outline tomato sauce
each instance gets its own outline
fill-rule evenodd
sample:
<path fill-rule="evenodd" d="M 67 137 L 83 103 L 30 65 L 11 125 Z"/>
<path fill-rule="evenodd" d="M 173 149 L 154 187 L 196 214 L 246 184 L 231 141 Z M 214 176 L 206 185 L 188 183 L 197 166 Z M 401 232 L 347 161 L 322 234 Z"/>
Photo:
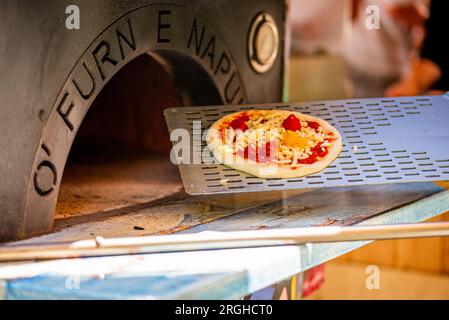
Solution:
<path fill-rule="evenodd" d="M 315 131 L 319 131 L 318 130 L 320 126 L 317 122 L 309 121 L 307 122 L 308 126 L 309 127 L 315 130 Z"/>
<path fill-rule="evenodd" d="M 244 131 L 248 130 L 248 126 L 247 126 L 246 122 L 249 121 L 249 117 L 245 112 L 238 117 L 231 121 L 230 126 L 231 127 L 235 130 L 240 130 Z"/>
<path fill-rule="evenodd" d="M 311 149 L 312 153 L 308 158 L 298 160 L 298 164 L 312 164 L 318 161 L 318 157 L 322 158 L 326 156 L 327 155 L 329 151 L 328 148 L 324 148 L 324 152 L 322 149 L 322 144 L 320 143 L 315 146 L 315 147 Z"/>
<path fill-rule="evenodd" d="M 290 114 L 283 122 L 282 125 L 286 130 L 297 131 L 301 130 L 301 125 L 300 121 L 294 114 Z"/>
<path fill-rule="evenodd" d="M 272 143 L 268 143 L 258 147 L 256 151 L 252 146 L 251 148 L 247 147 L 245 149 L 243 152 L 243 156 L 245 159 L 249 159 L 260 163 L 266 163 L 271 162 L 276 155 L 276 146 Z M 241 152 L 239 156 L 242 156 Z M 271 150 L 273 149 L 273 146 L 275 150 Z"/>

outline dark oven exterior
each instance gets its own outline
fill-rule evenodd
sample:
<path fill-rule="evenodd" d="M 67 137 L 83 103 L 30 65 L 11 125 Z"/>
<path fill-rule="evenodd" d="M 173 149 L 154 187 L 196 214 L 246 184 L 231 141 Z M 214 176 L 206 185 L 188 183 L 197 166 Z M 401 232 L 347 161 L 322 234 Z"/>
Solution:
<path fill-rule="evenodd" d="M 258 103 L 281 101 L 283 97 L 286 2 L 269 0 L 171 1 L 118 0 L 98 1 L 83 0 L 71 1 L 52 0 L 26 1 L 5 0 L 0 3 L 0 70 L 1 83 L 0 96 L 0 241 L 15 239 L 51 231 L 59 187 L 69 152 L 78 129 L 95 98 L 110 79 L 125 65 L 142 54 L 152 54 L 163 62 L 180 92 L 185 91 L 183 104 L 208 104 L 210 91 L 195 79 L 197 69 L 217 91 L 219 104 Z M 72 4 L 79 8 L 79 29 L 66 27 L 73 10 Z M 187 62 L 195 68 L 185 68 Z"/>

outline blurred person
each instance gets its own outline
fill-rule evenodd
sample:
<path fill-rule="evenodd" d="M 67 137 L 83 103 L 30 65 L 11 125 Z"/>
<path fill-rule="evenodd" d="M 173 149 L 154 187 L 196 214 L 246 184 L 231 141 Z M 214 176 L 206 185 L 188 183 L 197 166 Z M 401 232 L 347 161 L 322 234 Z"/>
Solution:
<path fill-rule="evenodd" d="M 445 19 L 447 5 L 442 1 L 433 0 L 430 5 L 430 15 L 426 25 L 426 33 L 420 54 L 413 57 L 409 69 L 400 80 L 389 87 L 385 92 L 385 96 L 401 96 L 426 94 L 438 94 L 443 92 L 449 90 L 449 46 L 445 39 L 445 33 L 447 30 L 447 23 Z"/>
<path fill-rule="evenodd" d="M 345 0 L 292 0 L 290 3 L 290 15 L 292 39 L 291 47 L 292 53 L 307 54 L 325 53 L 332 54 L 340 53 L 341 49 L 341 41 L 343 30 L 343 22 L 345 7 Z"/>
<path fill-rule="evenodd" d="M 352 22 L 347 35 L 345 43 L 344 55 L 353 90 L 352 97 L 369 97 L 382 96 L 388 87 L 403 77 L 409 67 L 410 62 L 423 36 L 423 28 L 428 11 L 423 1 L 413 0 L 352 0 Z M 366 22 L 374 14 L 371 6 L 378 8 L 379 29 L 367 27 Z"/>

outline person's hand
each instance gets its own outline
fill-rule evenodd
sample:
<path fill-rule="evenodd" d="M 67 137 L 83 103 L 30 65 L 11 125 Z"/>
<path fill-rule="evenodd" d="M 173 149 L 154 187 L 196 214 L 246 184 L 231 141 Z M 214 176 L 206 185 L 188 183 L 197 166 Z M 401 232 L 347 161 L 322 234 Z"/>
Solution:
<path fill-rule="evenodd" d="M 407 78 L 406 78 L 398 81 L 399 82 L 394 83 L 385 90 L 384 95 L 384 96 L 388 97 L 403 96 L 413 96 L 418 95 L 421 93 L 420 88 L 418 82 L 413 79 Z"/>
<path fill-rule="evenodd" d="M 427 93 L 435 82 L 441 77 L 441 68 L 432 61 L 428 59 L 418 59 L 411 64 L 409 73 L 403 78 L 386 89 L 384 95 L 388 97 L 397 96 L 412 96 Z"/>
<path fill-rule="evenodd" d="M 423 26 L 429 14 L 427 7 L 421 3 L 416 1 L 414 1 L 408 4 L 398 4 L 390 6 L 388 10 L 389 14 L 397 21 L 405 27 L 410 29 L 416 26 Z"/>

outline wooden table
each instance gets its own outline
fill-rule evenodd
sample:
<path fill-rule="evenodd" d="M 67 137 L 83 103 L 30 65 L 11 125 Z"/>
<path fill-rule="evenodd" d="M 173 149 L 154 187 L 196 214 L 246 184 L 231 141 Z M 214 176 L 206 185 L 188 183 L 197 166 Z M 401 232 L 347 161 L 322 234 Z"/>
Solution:
<path fill-rule="evenodd" d="M 0 297 L 4 299 L 45 298 L 52 299 L 71 298 L 120 299 L 180 299 L 185 298 L 214 299 L 236 299 L 290 277 L 369 243 L 361 242 L 329 243 L 279 247 L 157 254 L 77 259 L 30 263 L 0 265 Z M 61 226 L 59 232 L 25 241 L 31 243 L 81 239 L 97 231 L 106 236 L 117 236 L 161 233 L 241 230 L 332 225 L 412 223 L 425 220 L 449 210 L 449 191 L 430 183 L 381 185 L 359 188 L 340 188 L 290 193 L 223 196 L 219 198 L 191 197 L 180 192 L 163 201 L 157 200 L 148 204 L 135 206 L 133 210 L 127 209 L 126 215 L 109 215 L 95 222 L 91 221 L 70 226 Z M 184 211 L 182 220 L 158 229 L 156 216 L 169 219 L 178 214 L 181 207 Z M 130 230 L 132 225 L 144 226 L 145 230 Z M 144 224 L 153 223 L 151 227 Z"/>

